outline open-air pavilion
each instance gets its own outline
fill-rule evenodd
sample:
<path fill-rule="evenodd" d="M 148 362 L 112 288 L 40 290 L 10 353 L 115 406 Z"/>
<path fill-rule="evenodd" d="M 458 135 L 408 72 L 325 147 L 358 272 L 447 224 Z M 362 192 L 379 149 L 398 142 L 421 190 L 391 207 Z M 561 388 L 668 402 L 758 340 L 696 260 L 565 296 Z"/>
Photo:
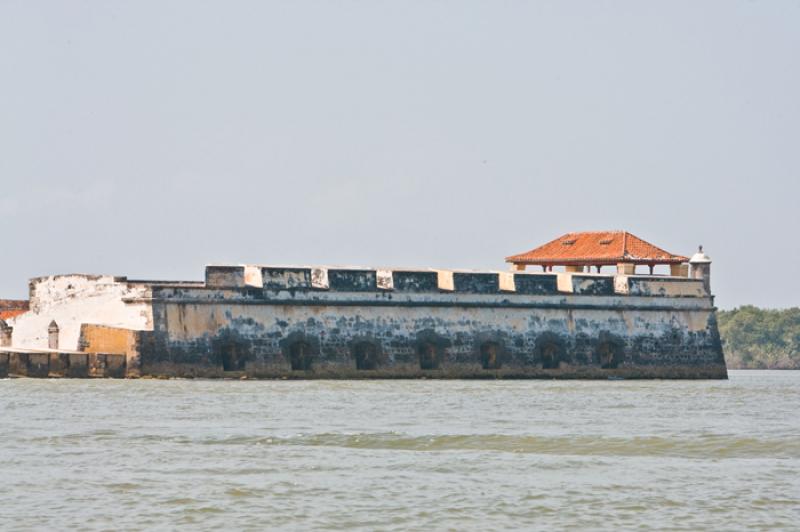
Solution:
<path fill-rule="evenodd" d="M 524 271 L 527 266 L 541 266 L 544 271 L 552 271 L 554 266 L 564 266 L 567 272 L 577 272 L 590 271 L 594 267 L 598 273 L 602 266 L 615 266 L 620 274 L 634 274 L 637 265 L 649 266 L 649 272 L 653 275 L 656 265 L 670 265 L 670 275 L 686 277 L 688 273 L 688 257 L 672 254 L 626 231 L 593 231 L 568 233 L 545 244 L 526 252 L 506 257 L 506 262 L 511 263 L 515 271 Z"/>

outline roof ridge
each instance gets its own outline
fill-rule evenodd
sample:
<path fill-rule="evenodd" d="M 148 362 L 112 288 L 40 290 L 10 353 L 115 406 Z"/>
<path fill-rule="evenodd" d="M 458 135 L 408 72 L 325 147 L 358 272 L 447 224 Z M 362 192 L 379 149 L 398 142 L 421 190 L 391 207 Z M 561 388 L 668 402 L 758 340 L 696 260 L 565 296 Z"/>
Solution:
<path fill-rule="evenodd" d="M 622 250 L 622 254 L 623 258 L 628 256 L 627 247 L 627 238 L 628 232 L 624 230 L 623 235 Z"/>
<path fill-rule="evenodd" d="M 613 230 L 604 230 L 582 231 L 574 231 L 567 233 L 567 235 L 576 234 L 594 234 L 611 233 L 615 234 L 624 233 L 628 232 L 625 230 L 615 229 Z"/>

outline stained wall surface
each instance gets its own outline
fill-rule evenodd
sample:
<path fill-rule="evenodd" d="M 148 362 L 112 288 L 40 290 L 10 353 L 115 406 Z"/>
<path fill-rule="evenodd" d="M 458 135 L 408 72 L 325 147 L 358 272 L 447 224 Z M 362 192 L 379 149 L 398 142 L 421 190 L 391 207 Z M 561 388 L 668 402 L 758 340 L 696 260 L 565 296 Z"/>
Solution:
<path fill-rule="evenodd" d="M 726 370 L 714 314 L 713 298 L 705 291 L 703 281 L 685 278 L 564 273 L 531 273 L 246 266 L 208 266 L 205 283 L 140 281 L 108 276 L 64 275 L 34 279 L 31 283 L 30 311 L 11 320 L 14 348 L 46 348 L 49 322 L 58 322 L 60 349 L 124 356 L 127 376 L 246 376 L 272 378 L 552 378 L 658 377 L 663 378 L 726 378 Z"/>
<path fill-rule="evenodd" d="M 200 288 L 153 287 L 153 332 L 142 332 L 138 343 L 142 374 L 216 376 L 237 373 L 259 377 L 319 378 L 400 377 L 572 377 L 605 378 L 612 376 L 680 378 L 726 378 L 726 373 L 711 296 L 696 297 L 697 281 L 674 279 L 665 291 L 663 279 L 637 279 L 635 284 L 625 283 L 625 293 L 616 293 L 614 276 L 584 275 L 560 279 L 554 274 L 514 274 L 513 290 L 495 273 L 452 272 L 448 277 L 432 271 L 394 271 L 390 289 L 382 288 L 375 270 L 327 270 L 323 274 L 304 268 L 263 268 L 263 287 L 247 286 L 243 272 L 216 272 L 217 285 Z"/>

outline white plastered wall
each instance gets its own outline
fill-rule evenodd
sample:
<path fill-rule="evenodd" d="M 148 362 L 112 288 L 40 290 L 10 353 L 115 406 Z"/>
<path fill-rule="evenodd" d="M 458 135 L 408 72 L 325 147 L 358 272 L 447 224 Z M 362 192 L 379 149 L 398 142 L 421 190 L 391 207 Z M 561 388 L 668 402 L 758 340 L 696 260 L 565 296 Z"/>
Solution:
<path fill-rule="evenodd" d="M 59 275 L 35 279 L 31 283 L 31 311 L 6 321 L 13 329 L 12 346 L 24 348 L 48 348 L 48 326 L 53 319 L 59 326 L 59 349 L 77 350 L 81 324 L 88 323 L 139 330 L 153 330 L 152 307 L 149 303 L 124 303 L 125 298 L 145 298 L 149 287 L 115 280 L 113 276 Z"/>

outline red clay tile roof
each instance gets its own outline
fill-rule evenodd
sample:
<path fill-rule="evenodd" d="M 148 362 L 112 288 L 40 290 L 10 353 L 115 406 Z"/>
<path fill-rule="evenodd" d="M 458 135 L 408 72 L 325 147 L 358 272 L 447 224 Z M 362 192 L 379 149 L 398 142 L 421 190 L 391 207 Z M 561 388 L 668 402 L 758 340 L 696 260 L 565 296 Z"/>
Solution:
<path fill-rule="evenodd" d="M 27 312 L 29 308 L 29 302 L 25 300 L 4 300 L 0 299 L 0 319 L 5 320 Z"/>
<path fill-rule="evenodd" d="M 26 310 L 11 310 L 7 311 L 0 311 L 0 319 L 6 320 L 27 312 Z"/>
<path fill-rule="evenodd" d="M 672 254 L 647 242 L 636 236 L 625 231 L 598 231 L 569 233 L 530 251 L 505 258 L 506 262 L 526 264 L 549 265 L 608 265 L 622 262 L 644 264 L 667 264 L 688 262 L 687 257 Z"/>

